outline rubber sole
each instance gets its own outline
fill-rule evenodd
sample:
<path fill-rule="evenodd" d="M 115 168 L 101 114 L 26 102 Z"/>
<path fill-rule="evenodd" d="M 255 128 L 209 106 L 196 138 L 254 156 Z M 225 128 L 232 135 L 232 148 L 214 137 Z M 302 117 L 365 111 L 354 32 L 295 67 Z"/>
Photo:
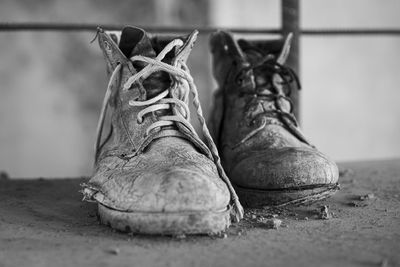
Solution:
<path fill-rule="evenodd" d="M 298 188 L 294 189 L 274 190 L 269 190 L 249 189 L 241 187 L 234 185 L 235 190 L 243 206 L 253 208 L 268 206 L 280 206 L 293 205 L 308 204 L 320 200 L 324 199 L 334 194 L 338 190 L 340 189 L 339 184 L 330 184 L 328 185 L 317 185 L 313 187 Z"/>
<path fill-rule="evenodd" d="M 210 211 L 204 212 L 195 211 L 191 212 L 181 212 L 177 213 L 165 212 L 156 212 L 152 213 L 148 212 L 124 212 L 115 210 L 102 205 L 98 203 L 98 210 L 101 223 L 102 223 L 120 231 L 141 234 L 171 235 L 194 234 L 217 234 L 224 231 L 229 227 L 231 222 L 230 217 L 230 211 L 214 212 Z"/>

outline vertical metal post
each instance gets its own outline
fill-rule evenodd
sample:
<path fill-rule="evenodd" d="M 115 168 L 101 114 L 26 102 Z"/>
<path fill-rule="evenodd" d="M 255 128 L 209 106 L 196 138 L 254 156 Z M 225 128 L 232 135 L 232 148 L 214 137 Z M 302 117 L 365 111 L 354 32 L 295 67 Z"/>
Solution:
<path fill-rule="evenodd" d="M 281 10 L 282 14 L 281 18 L 282 20 L 282 31 L 284 36 L 291 32 L 294 34 L 291 47 L 291 51 L 287 60 L 287 64 L 298 74 L 300 79 L 299 56 L 300 18 L 300 9 L 299 11 L 300 4 L 300 0 L 281 0 L 282 8 Z M 298 90 L 293 90 L 291 96 L 294 105 L 293 110 L 295 115 L 298 120 L 300 120 L 299 114 L 300 104 L 300 96 Z"/>

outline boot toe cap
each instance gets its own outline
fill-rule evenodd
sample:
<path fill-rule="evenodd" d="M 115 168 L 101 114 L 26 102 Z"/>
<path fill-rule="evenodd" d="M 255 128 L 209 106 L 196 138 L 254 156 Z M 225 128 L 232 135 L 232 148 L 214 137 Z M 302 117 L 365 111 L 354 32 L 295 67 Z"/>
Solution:
<path fill-rule="evenodd" d="M 229 173 L 231 178 L 236 185 L 247 188 L 268 190 L 289 189 L 299 189 L 337 183 L 338 177 L 338 169 L 336 164 L 319 151 L 311 148 L 289 147 L 290 148 L 273 149 L 266 151 L 253 152 L 249 155 L 242 158 Z"/>
<path fill-rule="evenodd" d="M 113 171 L 112 179 L 108 179 L 106 183 L 102 184 L 100 189 L 96 194 L 95 199 L 104 205 L 117 210 L 126 211 L 157 212 L 174 212 L 197 211 L 217 211 L 226 209 L 230 200 L 230 194 L 227 187 L 215 172 L 208 173 L 207 171 L 202 172 L 188 167 L 178 167 L 157 168 L 157 170 L 138 173 L 132 169 Z"/>

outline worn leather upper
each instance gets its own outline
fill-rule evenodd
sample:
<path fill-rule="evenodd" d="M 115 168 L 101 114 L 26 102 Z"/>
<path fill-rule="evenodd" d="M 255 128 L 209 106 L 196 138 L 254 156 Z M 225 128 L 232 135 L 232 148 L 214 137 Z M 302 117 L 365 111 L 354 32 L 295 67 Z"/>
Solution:
<path fill-rule="evenodd" d="M 221 179 L 207 147 L 196 134 L 177 124 L 172 126 L 161 127 L 150 132 L 150 136 L 146 136 L 146 129 L 162 115 L 168 115 L 172 110 L 155 111 L 145 116 L 143 122 L 137 121 L 137 115 L 144 107 L 134 107 L 129 104 L 129 100 L 144 101 L 171 87 L 171 80 L 169 74 L 161 71 L 155 73 L 146 79 L 133 84 L 129 90 L 122 90 L 123 84 L 144 66 L 139 63 L 133 63 L 128 59 L 136 54 L 154 58 L 174 37 L 150 36 L 141 29 L 129 27 L 120 32 L 107 33 L 100 30 L 98 34 L 99 43 L 106 60 L 108 73 L 112 73 L 119 63 L 122 67 L 121 72 L 109 102 L 111 129 L 110 133 L 106 138 L 96 158 L 94 173 L 90 180 L 85 186 L 85 196 L 108 207 L 122 211 L 167 212 L 226 210 L 230 200 L 230 194 L 226 185 Z M 184 85 L 180 85 L 172 94 L 183 101 Z M 169 63 L 176 55 L 176 51 L 168 54 L 163 61 Z M 188 36 L 179 37 L 186 42 Z M 183 47 L 190 53 L 191 43 L 189 47 Z"/>
<path fill-rule="evenodd" d="M 336 183 L 338 178 L 338 169 L 334 162 L 313 147 L 307 140 L 300 130 L 295 119 L 291 113 L 291 103 L 287 96 L 288 86 L 289 81 L 295 78 L 283 64 L 288 50 L 288 43 L 283 40 L 248 40 L 242 39 L 236 40 L 230 33 L 221 31 L 214 34 L 210 42 L 213 59 L 213 72 L 220 89 L 216 92 L 214 108 L 210 122 L 214 137 L 220 152 L 224 168 L 233 183 L 240 187 L 259 189 L 272 189 L 295 188 Z"/>

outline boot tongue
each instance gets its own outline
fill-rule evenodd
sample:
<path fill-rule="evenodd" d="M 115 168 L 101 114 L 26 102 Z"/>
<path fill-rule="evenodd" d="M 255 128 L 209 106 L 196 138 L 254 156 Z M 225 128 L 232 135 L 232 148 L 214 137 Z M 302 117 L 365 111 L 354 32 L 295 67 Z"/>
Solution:
<path fill-rule="evenodd" d="M 122 31 L 119 46 L 120 49 L 127 58 L 129 58 L 136 55 L 140 55 L 150 57 L 155 57 L 156 54 L 153 48 L 150 40 L 144 30 L 138 28 L 130 27 L 125 27 Z"/>
<path fill-rule="evenodd" d="M 243 53 L 245 60 L 253 66 L 258 65 L 263 59 L 268 58 L 274 59 L 275 55 L 266 49 L 263 49 L 253 42 L 242 39 L 239 39 L 238 43 Z M 270 90 L 272 79 L 267 75 L 265 75 L 265 72 L 262 67 L 257 67 L 253 69 L 254 79 L 256 87 L 256 90 L 258 93 L 269 94 L 271 93 Z"/>
<path fill-rule="evenodd" d="M 125 27 L 122 31 L 119 46 L 120 49 L 127 58 L 130 58 L 134 56 L 139 55 L 152 58 L 156 58 L 156 53 L 153 47 L 151 40 L 144 30 L 138 28 L 132 27 Z M 171 82 L 168 73 L 164 72 L 156 72 L 151 74 L 147 79 L 143 81 L 143 85 L 146 90 L 146 98 L 148 99 L 153 97 L 157 95 L 169 87 Z M 145 62 L 136 61 L 132 63 L 138 72 L 147 65 Z"/>
<path fill-rule="evenodd" d="M 267 56 L 272 58 L 276 60 L 279 64 L 284 65 L 286 61 L 290 51 L 291 43 L 293 38 L 293 34 L 291 33 L 283 40 L 262 41 L 258 40 L 254 41 L 249 41 L 242 39 L 238 40 L 238 43 L 244 54 L 249 63 L 253 64 L 258 62 L 262 58 Z"/>
<path fill-rule="evenodd" d="M 244 40 L 243 39 L 238 41 L 247 61 L 252 65 L 257 64 L 264 59 L 270 59 L 282 65 L 285 63 L 289 53 L 292 38 L 292 34 L 289 34 L 287 38 L 283 41 L 274 41 L 270 42 L 266 41 L 257 41 L 253 42 Z M 257 93 L 268 95 L 266 94 L 276 93 L 277 89 L 279 94 L 283 94 L 283 87 L 281 84 L 282 80 L 279 75 L 275 75 L 267 70 L 262 65 L 253 69 L 253 70 Z M 291 106 L 289 102 L 285 100 L 280 100 L 280 106 L 283 111 L 290 112 Z M 272 89 L 273 86 L 276 89 Z"/>
<path fill-rule="evenodd" d="M 260 60 L 267 59 L 271 59 L 282 65 L 284 65 L 288 56 L 290 49 L 293 34 L 290 33 L 284 40 L 260 41 L 262 40 L 249 41 L 242 39 L 238 40 L 238 43 L 244 54 L 247 61 L 252 65 L 258 64 Z M 273 77 L 270 75 L 265 75 L 265 71 L 261 66 L 254 69 L 255 80 L 257 91 L 264 93 L 270 93 L 270 89 Z M 282 91 L 282 86 L 277 86 L 279 91 Z"/>

